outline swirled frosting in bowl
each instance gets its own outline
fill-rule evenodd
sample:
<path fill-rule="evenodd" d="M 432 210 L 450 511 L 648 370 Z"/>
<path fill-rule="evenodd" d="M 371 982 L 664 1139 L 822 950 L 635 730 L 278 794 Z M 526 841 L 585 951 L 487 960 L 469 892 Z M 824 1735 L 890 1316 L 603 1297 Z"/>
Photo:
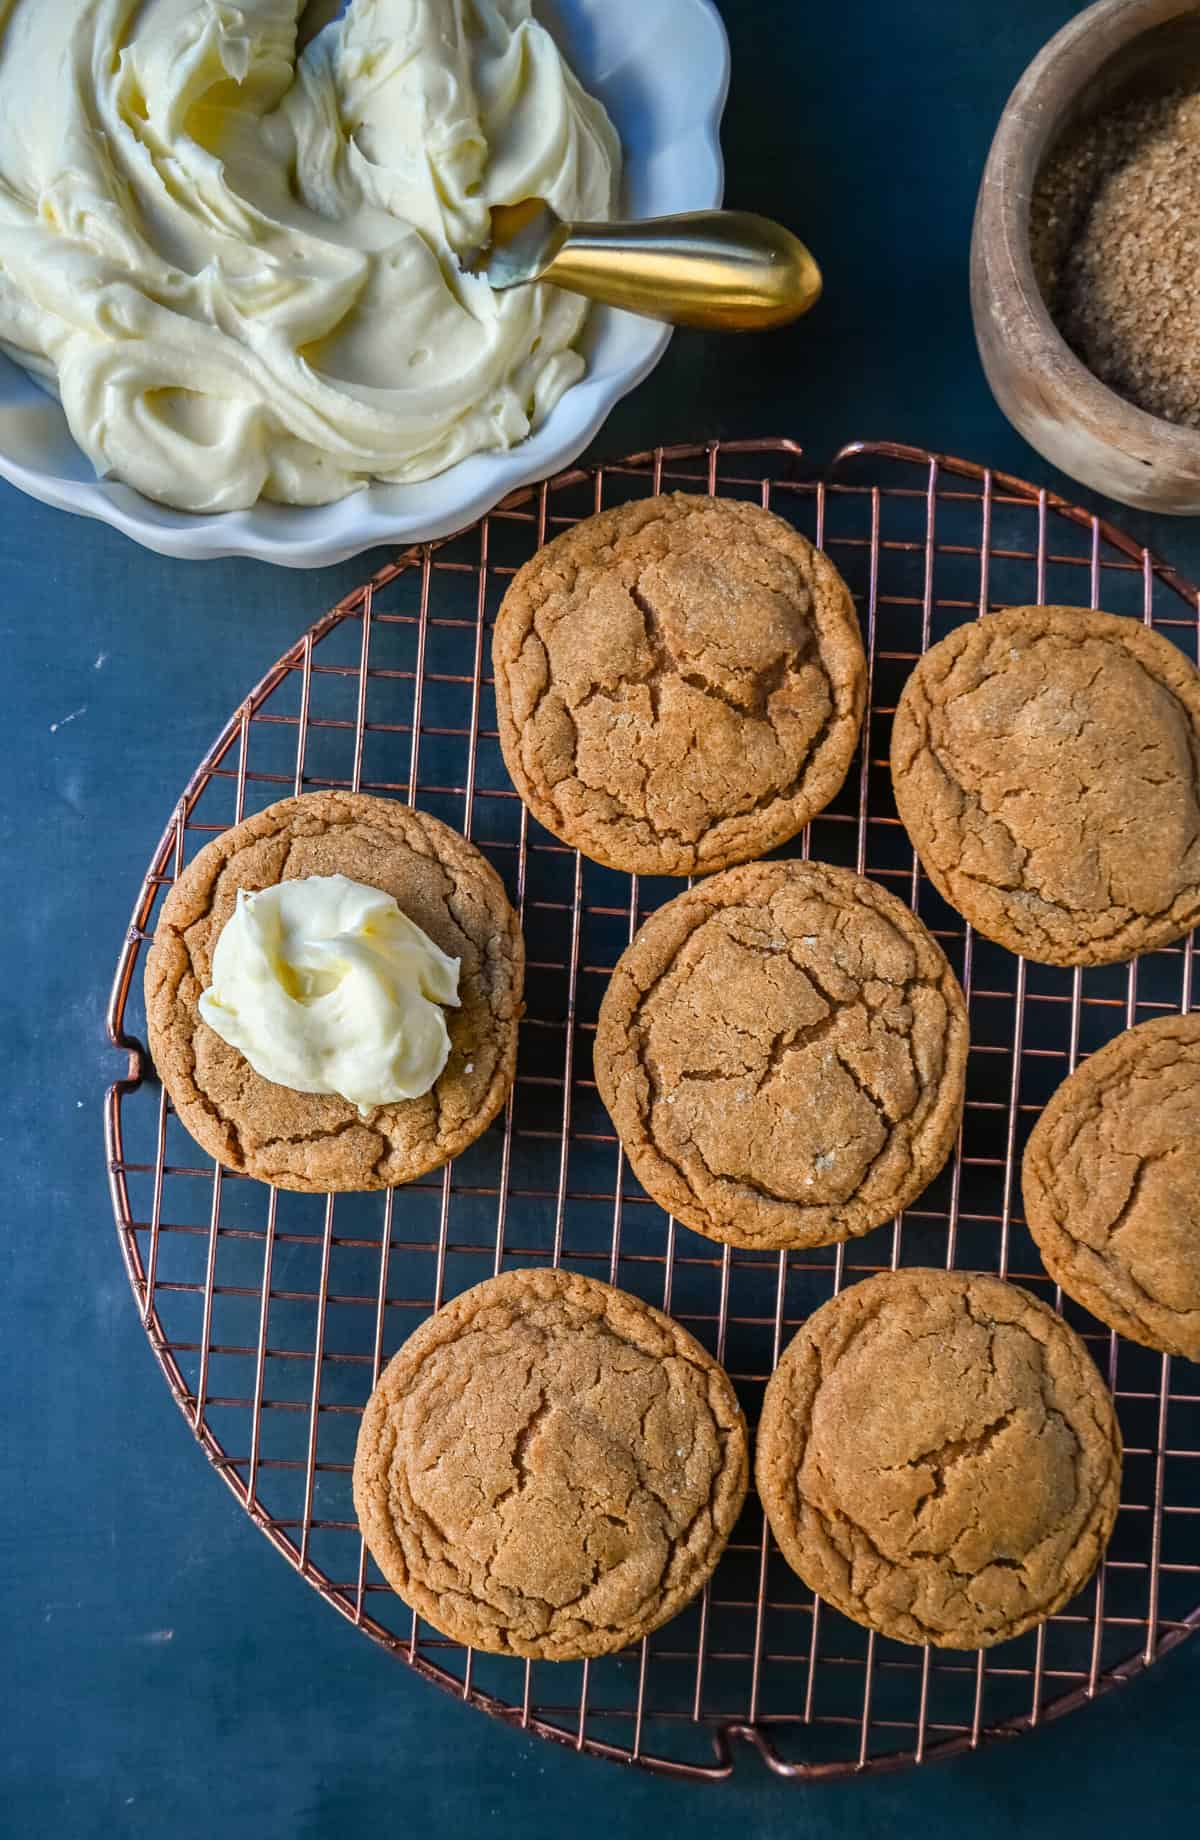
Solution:
<path fill-rule="evenodd" d="M 585 367 L 576 348 L 587 305 L 547 286 L 495 293 L 483 277 L 462 274 L 458 258 L 487 240 L 491 207 L 541 196 L 569 219 L 610 216 L 619 168 L 617 139 L 601 106 L 584 92 L 526 0 L 355 0 L 298 53 L 299 0 L 0 0 L 0 346 L 59 394 L 72 434 L 100 474 L 121 479 L 156 500 L 194 512 L 245 508 L 261 497 L 302 506 L 331 502 L 370 480 L 423 480 L 475 452 L 510 448 L 541 422 Z"/>

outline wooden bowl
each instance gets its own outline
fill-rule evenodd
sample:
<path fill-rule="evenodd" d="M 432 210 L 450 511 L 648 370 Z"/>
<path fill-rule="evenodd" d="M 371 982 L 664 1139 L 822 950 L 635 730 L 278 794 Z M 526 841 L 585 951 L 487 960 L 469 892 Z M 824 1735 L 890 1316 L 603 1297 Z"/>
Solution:
<path fill-rule="evenodd" d="M 1169 423 L 1134 406 L 1100 381 L 1071 350 L 1053 323 L 1037 280 L 1030 248 L 1030 202 L 1039 172 L 1061 138 L 1096 113 L 1142 93 L 1160 92 L 1200 77 L 1200 11 L 1195 0 L 1099 0 L 1062 29 L 1030 64 L 1004 108 L 988 158 L 977 203 L 971 254 L 971 307 L 983 366 L 994 395 L 1011 422 L 1042 455 L 1073 478 L 1127 505 L 1181 515 L 1200 513 L 1200 430 Z"/>

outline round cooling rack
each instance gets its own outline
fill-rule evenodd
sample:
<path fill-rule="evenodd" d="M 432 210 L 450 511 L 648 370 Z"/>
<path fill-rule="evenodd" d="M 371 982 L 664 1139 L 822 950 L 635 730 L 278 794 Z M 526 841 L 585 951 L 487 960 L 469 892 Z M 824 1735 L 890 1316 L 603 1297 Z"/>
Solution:
<path fill-rule="evenodd" d="M 1192 1007 L 1200 996 L 1191 940 L 1128 965 L 1068 971 L 1026 963 L 971 933 L 921 874 L 893 805 L 886 756 L 891 715 L 913 660 L 954 626 L 1004 603 L 1084 603 L 1143 618 L 1195 658 L 1200 635 L 1198 592 L 1112 526 L 1018 480 L 960 461 L 888 444 L 851 444 L 818 476 L 792 441 L 772 440 L 669 449 L 565 476 L 512 498 L 461 537 L 408 551 L 318 621 L 251 691 L 185 787 L 138 892 L 115 976 L 107 1032 L 129 1067 L 106 1096 L 107 1165 L 121 1246 L 147 1334 L 173 1394 L 215 1468 L 276 1549 L 348 1620 L 438 1685 L 512 1724 L 585 1751 L 696 1779 L 728 1777 L 742 1742 L 782 1778 L 808 1780 L 925 1761 L 1034 1728 L 1140 1673 L 1200 1624 L 1200 1369 L 1121 1341 L 1055 1292 L 1020 1217 L 1019 1156 L 1032 1121 L 1077 1060 L 1135 1021 Z M 680 886 L 616 874 L 561 846 L 527 816 L 501 765 L 490 673 L 490 626 L 511 573 L 551 534 L 599 508 L 672 487 L 754 499 L 783 514 L 831 553 L 857 597 L 870 664 L 870 704 L 859 758 L 838 798 L 792 848 L 866 872 L 908 899 L 941 940 L 969 996 L 972 1040 L 965 1119 L 951 1166 L 900 1220 L 846 1246 L 785 1253 L 722 1249 L 670 1221 L 629 1176 L 591 1076 L 591 1040 L 606 979 L 641 918 Z M 998 1271 L 1065 1308 L 1115 1391 L 1127 1450 L 1121 1512 L 1106 1560 L 1085 1593 L 1037 1632 L 975 1656 L 911 1648 L 865 1632 L 813 1598 L 777 1554 L 753 1496 L 708 1591 L 689 1610 L 628 1653 L 586 1664 L 532 1663 L 477 1654 L 441 1637 L 391 1593 L 366 1556 L 354 1518 L 350 1472 L 360 1413 L 383 1363 L 432 1309 L 501 1267 L 562 1263 L 630 1289 L 681 1319 L 729 1369 L 752 1421 L 781 1348 L 820 1301 L 870 1272 L 907 1263 Z M 310 1196 L 277 1191 L 214 1166 L 179 1127 L 144 1050 L 140 961 L 165 889 L 204 841 L 286 793 L 328 786 L 411 800 L 470 835 L 503 875 L 523 920 L 530 964 L 517 1084 L 501 1121 L 442 1173 L 383 1195 Z"/>

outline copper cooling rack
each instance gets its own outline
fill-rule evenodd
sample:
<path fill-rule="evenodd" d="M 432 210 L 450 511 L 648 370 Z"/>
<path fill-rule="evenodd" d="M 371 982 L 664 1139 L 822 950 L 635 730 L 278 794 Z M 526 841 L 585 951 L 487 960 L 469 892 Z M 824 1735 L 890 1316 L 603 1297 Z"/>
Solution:
<path fill-rule="evenodd" d="M 924 1761 L 1028 1730 L 1139 1674 L 1200 1624 L 1200 1371 L 1121 1341 L 1062 1298 L 1044 1274 L 1020 1215 L 1019 1156 L 1033 1118 L 1078 1059 L 1136 1020 L 1192 1006 L 1200 996 L 1191 941 L 1126 966 L 1069 972 L 1023 962 L 971 934 L 921 875 L 893 807 L 886 763 L 890 716 L 913 659 L 954 625 L 1002 603 L 1088 603 L 1142 618 L 1197 657 L 1198 592 L 1120 532 L 1045 492 L 981 467 L 890 444 L 852 444 L 816 477 L 792 441 L 756 441 L 663 450 L 564 477 L 515 497 L 459 538 L 406 552 L 319 620 L 251 691 L 183 790 L 139 890 L 115 977 L 107 1030 L 129 1067 L 106 1097 L 106 1150 L 120 1242 L 146 1331 L 173 1394 L 215 1468 L 276 1549 L 346 1618 L 430 1680 L 508 1722 L 582 1750 L 693 1778 L 722 1779 L 748 1746 L 780 1777 L 804 1780 Z M 778 1557 L 753 1499 L 705 1597 L 634 1651 L 589 1664 L 529 1663 L 476 1654 L 442 1638 L 390 1593 L 365 1555 L 352 1512 L 350 1470 L 360 1410 L 384 1361 L 431 1309 L 502 1266 L 560 1262 L 615 1282 L 672 1311 L 729 1367 L 752 1421 L 779 1350 L 813 1308 L 841 1286 L 889 1265 L 939 1263 L 1000 1272 L 1054 1301 L 1084 1334 L 1116 1394 L 1127 1449 L 1124 1494 L 1110 1554 L 1088 1591 L 1038 1632 L 978 1656 L 916 1650 L 870 1635 L 812 1598 Z M 871 874 L 909 899 L 942 941 L 969 996 L 972 1035 L 966 1115 L 952 1166 L 900 1220 L 844 1247 L 784 1254 L 722 1250 L 668 1220 L 629 1176 L 590 1074 L 591 1037 L 606 977 L 640 920 L 679 884 L 624 877 L 579 858 L 529 820 L 501 766 L 489 669 L 489 627 L 512 571 L 553 532 L 603 506 L 671 486 L 757 499 L 789 518 L 832 553 L 856 594 L 869 655 L 872 693 L 860 756 L 841 795 L 794 847 Z M 143 1048 L 140 960 L 165 888 L 206 839 L 279 796 L 318 786 L 360 789 L 415 802 L 470 834 L 502 873 L 523 919 L 530 962 L 517 1087 L 502 1120 L 444 1173 L 382 1196 L 284 1194 L 214 1167 L 177 1124 Z"/>

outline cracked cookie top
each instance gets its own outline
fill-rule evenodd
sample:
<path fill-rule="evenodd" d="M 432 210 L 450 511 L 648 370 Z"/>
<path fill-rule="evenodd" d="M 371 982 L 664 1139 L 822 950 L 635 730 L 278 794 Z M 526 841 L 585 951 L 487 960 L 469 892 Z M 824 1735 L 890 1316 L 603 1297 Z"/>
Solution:
<path fill-rule="evenodd" d="M 986 1646 L 1025 1632 L 1064 1605 L 1090 1577 L 1113 1529 L 1120 1492 L 1121 1440 L 1112 1401 L 1081 1339 L 1048 1306 L 996 1277 L 905 1268 L 857 1283 L 819 1308 L 789 1346 L 767 1388 L 757 1439 L 756 1483 L 773 1532 L 787 1562 L 814 1591 L 854 1620 L 900 1641 L 958 1649 Z"/>
<path fill-rule="evenodd" d="M 634 1171 L 651 1196 L 689 1227 L 725 1243 L 753 1247 L 815 1246 L 866 1233 L 908 1205 L 939 1172 L 954 1142 L 963 1105 L 968 1034 L 965 1000 L 942 951 L 911 911 L 881 887 L 849 871 L 810 861 L 743 865 L 699 884 L 652 914 L 621 957 L 602 1003 L 594 1053 L 596 1081 Z"/>
<path fill-rule="evenodd" d="M 1175 646 L 1134 620 L 1073 607 L 1016 607 L 960 627 L 929 650 L 912 671 L 895 712 L 891 757 L 896 804 L 924 868 L 940 892 L 986 937 L 1039 962 L 1069 966 L 1116 962 L 1176 940 L 1200 921 L 1200 674 Z"/>
<path fill-rule="evenodd" d="M 1022 1176 L 1026 1217 L 1048 1271 L 1064 1290 L 1104 1322 L 1136 1342 L 1200 1362 L 1200 1013 L 1162 1017 L 1124 1032 L 1085 1061 L 1057 1090 L 1035 1127 L 1025 1153 Z"/>
<path fill-rule="evenodd" d="M 384 1188 L 439 1167 L 476 1139 L 501 1109 L 513 1080 L 525 956 L 519 928 L 498 876 L 471 843 L 436 819 L 390 800 L 329 791 L 285 799 L 216 838 L 185 869 L 165 899 L 146 966 L 145 989 L 149 1042 L 155 1065 L 182 1123 L 201 1146 L 225 1166 L 288 1189 L 315 1192 Z M 384 891 L 446 953 L 460 960 L 460 1008 L 445 1012 L 452 1051 L 432 1091 L 421 1098 L 377 1107 L 364 1118 L 344 1097 L 297 1092 L 268 1081 L 199 1018 L 199 997 L 211 982 L 212 953 L 221 930 L 235 908 L 238 888 L 254 892 L 290 877 L 339 874 Z"/>
<path fill-rule="evenodd" d="M 365 1542 L 390 1585 L 445 1636 L 491 1652 L 554 1660 L 598 1656 L 629 1646 L 679 1612 L 709 1579 L 740 1512 L 749 1479 L 746 1427 L 727 1375 L 700 1345 L 672 1319 L 620 1290 L 560 1269 L 508 1271 L 462 1294 L 422 1324 L 385 1369 L 365 1411 L 354 1464 L 354 1498 Z"/>
<path fill-rule="evenodd" d="M 760 855 L 796 834 L 838 792 L 857 744 L 865 697 L 865 661 L 852 599 L 833 563 L 783 520 L 748 502 L 673 494 L 627 504 L 585 520 L 547 544 L 517 572 L 498 614 L 493 652 L 500 739 L 508 771 L 529 809 L 553 834 L 609 867 L 641 874 L 704 874 Z"/>

